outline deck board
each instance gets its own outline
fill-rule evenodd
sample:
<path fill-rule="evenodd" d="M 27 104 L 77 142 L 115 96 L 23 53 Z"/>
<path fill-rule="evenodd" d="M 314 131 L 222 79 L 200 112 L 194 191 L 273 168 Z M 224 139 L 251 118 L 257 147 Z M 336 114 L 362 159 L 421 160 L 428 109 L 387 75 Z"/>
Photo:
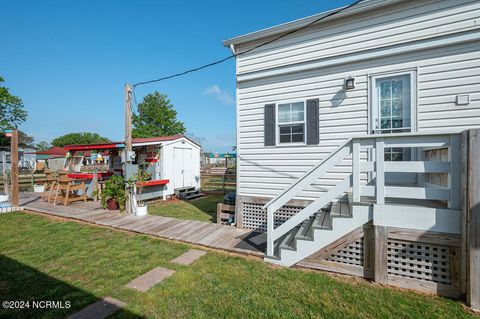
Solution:
<path fill-rule="evenodd" d="M 259 256 L 264 256 L 263 249 L 256 245 L 251 243 L 250 238 L 254 237 L 255 233 L 249 230 L 229 226 L 197 221 L 185 220 L 168 217 L 150 215 L 143 217 L 138 217 L 131 215 L 121 213 L 117 211 L 108 211 L 101 208 L 99 202 L 76 202 L 68 206 L 58 205 L 40 201 L 40 194 L 28 193 L 23 193 L 20 199 L 21 203 L 26 210 L 72 219 L 128 231 L 132 231 L 169 239 L 200 245 L 212 248 Z"/>

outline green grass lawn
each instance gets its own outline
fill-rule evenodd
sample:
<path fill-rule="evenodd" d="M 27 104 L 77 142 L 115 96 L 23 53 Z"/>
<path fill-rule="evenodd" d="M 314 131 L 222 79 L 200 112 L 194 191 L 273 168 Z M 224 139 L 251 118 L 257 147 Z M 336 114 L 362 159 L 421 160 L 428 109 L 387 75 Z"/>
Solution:
<path fill-rule="evenodd" d="M 135 234 L 23 213 L 0 214 L 0 294 L 2 300 L 56 300 L 71 301 L 71 309 L 16 311 L 0 309 L 0 317 L 19 318 L 60 318 L 77 311 L 103 297 L 110 296 L 126 302 L 126 309 L 113 315 L 114 318 L 142 317 L 151 318 L 425 318 L 474 318 L 473 314 L 467 311 L 457 302 L 443 298 L 424 295 L 382 287 L 359 280 L 288 268 L 275 268 L 263 262 L 211 251 L 189 267 L 171 264 L 170 260 L 187 251 L 189 246 Z M 175 274 L 144 294 L 124 287 L 126 283 L 157 266 L 176 270 Z"/>
<path fill-rule="evenodd" d="M 210 222 L 216 222 L 216 207 L 218 203 L 222 203 L 224 195 L 206 195 L 206 196 L 187 201 L 175 200 L 170 200 L 149 205 L 148 210 L 149 214 L 176 218 Z"/>

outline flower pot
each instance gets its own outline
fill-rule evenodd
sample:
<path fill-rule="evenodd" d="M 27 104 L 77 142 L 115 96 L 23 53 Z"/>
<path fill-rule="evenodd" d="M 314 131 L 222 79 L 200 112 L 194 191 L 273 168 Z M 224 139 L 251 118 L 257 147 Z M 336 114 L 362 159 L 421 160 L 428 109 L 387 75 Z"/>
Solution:
<path fill-rule="evenodd" d="M 35 193 L 40 193 L 44 192 L 44 185 L 34 185 L 33 188 Z"/>
<path fill-rule="evenodd" d="M 137 206 L 136 211 L 136 216 L 146 216 L 148 213 L 147 205 L 143 205 L 145 206 Z"/>
<path fill-rule="evenodd" d="M 119 203 L 114 199 L 108 199 L 107 202 L 107 209 L 110 210 L 118 210 L 119 208 Z"/>

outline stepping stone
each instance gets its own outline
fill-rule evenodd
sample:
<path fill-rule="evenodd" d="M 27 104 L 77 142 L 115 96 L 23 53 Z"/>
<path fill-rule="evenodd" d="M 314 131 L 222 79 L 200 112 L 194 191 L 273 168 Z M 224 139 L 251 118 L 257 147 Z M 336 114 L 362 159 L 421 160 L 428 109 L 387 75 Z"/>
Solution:
<path fill-rule="evenodd" d="M 71 315 L 66 318 L 68 319 L 87 319 L 91 318 L 102 319 L 107 317 L 125 306 L 125 303 L 110 297 L 107 297 L 94 303 L 81 310 L 78 312 Z"/>
<path fill-rule="evenodd" d="M 206 252 L 202 250 L 199 250 L 193 249 L 170 261 L 174 263 L 182 265 L 189 265 L 201 257 L 206 254 Z"/>
<path fill-rule="evenodd" d="M 175 271 L 161 267 L 156 267 L 150 271 L 136 278 L 126 285 L 127 288 L 135 289 L 142 292 L 146 292 L 148 290 L 152 287 L 161 282 L 175 273 Z"/>

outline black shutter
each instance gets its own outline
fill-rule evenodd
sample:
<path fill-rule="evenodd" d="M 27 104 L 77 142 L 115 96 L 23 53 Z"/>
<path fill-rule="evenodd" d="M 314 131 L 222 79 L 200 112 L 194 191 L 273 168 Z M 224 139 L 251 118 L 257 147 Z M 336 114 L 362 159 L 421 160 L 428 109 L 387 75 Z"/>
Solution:
<path fill-rule="evenodd" d="M 275 104 L 267 104 L 264 108 L 264 145 L 267 146 L 275 146 Z"/>
<path fill-rule="evenodd" d="M 307 141 L 307 145 L 319 145 L 319 99 L 313 99 L 311 100 L 307 100 L 306 113 L 306 123 Z"/>

